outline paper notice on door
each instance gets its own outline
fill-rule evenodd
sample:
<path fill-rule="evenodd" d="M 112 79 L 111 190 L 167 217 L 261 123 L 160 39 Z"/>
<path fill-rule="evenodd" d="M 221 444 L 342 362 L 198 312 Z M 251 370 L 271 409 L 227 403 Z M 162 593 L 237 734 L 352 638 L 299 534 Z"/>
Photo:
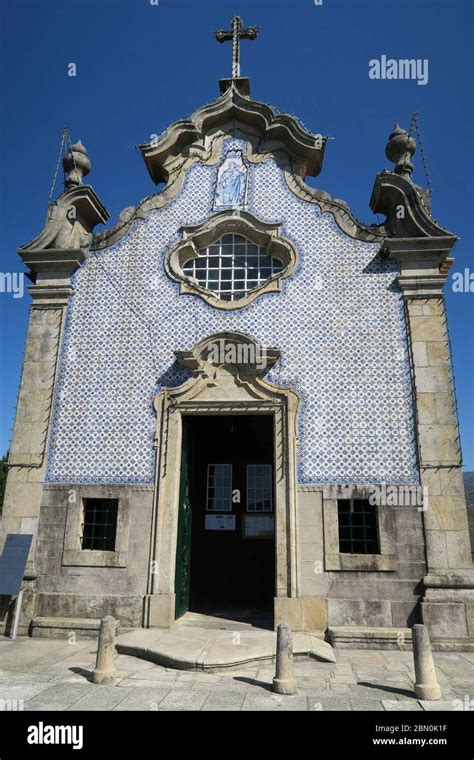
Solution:
<path fill-rule="evenodd" d="M 217 531 L 217 530 L 232 531 L 236 529 L 235 515 L 214 515 L 206 514 L 205 519 L 205 529 Z"/>
<path fill-rule="evenodd" d="M 272 514 L 264 515 L 261 514 L 257 515 L 250 515 L 248 514 L 244 516 L 244 536 L 247 538 L 265 538 L 272 537 L 274 533 L 274 517 Z"/>

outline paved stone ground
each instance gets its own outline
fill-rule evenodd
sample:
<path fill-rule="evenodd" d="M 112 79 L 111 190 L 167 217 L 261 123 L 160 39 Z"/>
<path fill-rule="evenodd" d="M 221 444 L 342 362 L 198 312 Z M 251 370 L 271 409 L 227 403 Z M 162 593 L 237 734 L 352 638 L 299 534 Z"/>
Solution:
<path fill-rule="evenodd" d="M 136 658 L 120 655 L 115 659 L 119 675 L 115 686 L 94 686 L 87 679 L 95 665 L 95 641 L 79 641 L 73 644 L 61 640 L 18 638 L 15 642 L 0 636 L 0 709 L 22 708 L 26 710 L 343 710 L 437 710 L 474 709 L 474 653 L 433 653 L 442 692 L 442 701 L 429 703 L 416 700 L 413 695 L 413 658 L 411 652 L 379 650 L 336 650 L 337 663 L 333 664 L 304 659 L 295 661 L 295 669 L 298 680 L 298 695 L 282 696 L 271 693 L 271 683 L 274 672 L 272 665 L 256 664 L 215 673 L 178 671 L 165 668 Z M 15 704 L 12 700 L 24 700 Z"/>

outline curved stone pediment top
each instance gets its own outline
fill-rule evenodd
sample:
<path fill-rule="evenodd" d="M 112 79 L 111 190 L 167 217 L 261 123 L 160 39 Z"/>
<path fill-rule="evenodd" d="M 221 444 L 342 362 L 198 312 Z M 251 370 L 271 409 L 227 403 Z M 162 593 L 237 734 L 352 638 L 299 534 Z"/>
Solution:
<path fill-rule="evenodd" d="M 273 347 L 264 347 L 244 333 L 227 331 L 210 335 L 201 340 L 191 349 L 187 351 L 175 351 L 178 362 L 192 372 L 194 376 L 201 376 L 209 379 L 222 367 L 232 369 L 235 376 L 248 379 L 264 375 L 276 362 L 280 356 L 280 351 Z"/>
<path fill-rule="evenodd" d="M 292 389 L 278 387 L 263 377 L 280 357 L 280 351 L 273 347 L 264 347 L 245 333 L 228 331 L 213 334 L 204 338 L 187 351 L 175 351 L 178 362 L 192 372 L 192 376 L 181 385 L 177 387 L 162 389 L 155 399 L 156 411 L 165 393 L 167 401 L 171 406 L 182 405 L 209 404 L 209 410 L 214 405 L 235 404 L 235 412 L 248 410 L 253 404 L 266 405 L 268 410 L 285 405 L 289 412 L 296 415 L 299 407 L 299 395 Z"/>
<path fill-rule="evenodd" d="M 328 193 L 309 186 L 297 172 L 291 156 L 280 141 L 264 141 L 255 129 L 228 122 L 203 141 L 195 141 L 180 155 L 175 155 L 169 167 L 170 173 L 168 184 L 163 190 L 141 200 L 139 204 L 125 208 L 121 213 L 116 224 L 109 229 L 94 234 L 92 246 L 94 250 L 107 248 L 122 238 L 135 220 L 144 220 L 149 212 L 165 208 L 177 195 L 183 187 L 187 173 L 198 163 L 210 166 L 218 165 L 223 156 L 222 149 L 226 139 L 235 138 L 245 141 L 247 147 L 245 158 L 249 166 L 261 164 L 272 158 L 282 171 L 287 186 L 294 195 L 304 201 L 318 205 L 323 213 L 328 212 L 332 213 L 340 229 L 354 239 L 371 242 L 382 242 L 387 233 L 384 225 L 368 225 L 356 219 L 345 201 L 331 198 Z M 242 219 L 246 214 L 241 212 Z"/>
<path fill-rule="evenodd" d="M 158 137 L 149 143 L 138 145 L 150 175 L 155 184 L 168 180 L 170 173 L 170 166 L 177 155 L 194 142 L 201 140 L 212 130 L 232 120 L 257 128 L 264 140 L 277 140 L 284 144 L 298 165 L 302 176 L 317 176 L 321 170 L 327 138 L 320 135 L 316 135 L 306 130 L 294 116 L 278 112 L 270 105 L 254 100 L 243 94 L 244 90 L 233 81 L 223 95 L 213 102 L 198 109 L 187 119 L 175 122 Z"/>

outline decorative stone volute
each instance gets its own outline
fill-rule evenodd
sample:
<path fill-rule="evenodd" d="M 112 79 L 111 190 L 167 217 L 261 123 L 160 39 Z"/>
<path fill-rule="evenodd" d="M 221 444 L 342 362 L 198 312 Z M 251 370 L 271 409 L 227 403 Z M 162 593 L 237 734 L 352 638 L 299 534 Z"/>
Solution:
<path fill-rule="evenodd" d="M 71 150 L 64 156 L 62 164 L 64 169 L 68 174 L 65 180 L 65 188 L 70 189 L 83 184 L 83 179 L 90 171 L 92 167 L 86 149 L 82 144 L 81 139 L 78 142 L 71 146 Z"/>
<path fill-rule="evenodd" d="M 454 244 L 456 238 L 432 217 L 430 192 L 412 181 L 413 164 L 411 160 L 416 150 L 416 143 L 413 137 L 397 123 L 390 135 L 385 150 L 386 157 L 396 165 L 391 171 L 384 170 L 377 175 L 370 200 L 370 207 L 374 213 L 386 215 L 384 227 L 389 238 L 432 238 L 447 237 L 451 238 L 450 247 Z"/>
<path fill-rule="evenodd" d="M 411 159 L 416 151 L 416 143 L 413 137 L 397 123 L 389 136 L 389 140 L 386 146 L 385 151 L 386 157 L 395 164 L 394 172 L 408 179 L 410 178 L 414 168 Z"/>
<path fill-rule="evenodd" d="M 68 173 L 65 183 L 66 189 L 49 207 L 44 228 L 32 241 L 18 249 L 18 253 L 29 270 L 27 275 L 33 284 L 29 291 L 35 302 L 40 301 L 50 304 L 65 304 L 72 291 L 70 277 L 84 261 L 93 235 L 92 230 L 98 224 L 107 222 L 109 213 L 90 185 L 83 184 L 82 179 L 91 170 L 91 163 L 84 147 L 79 140 L 63 158 L 63 167 Z"/>

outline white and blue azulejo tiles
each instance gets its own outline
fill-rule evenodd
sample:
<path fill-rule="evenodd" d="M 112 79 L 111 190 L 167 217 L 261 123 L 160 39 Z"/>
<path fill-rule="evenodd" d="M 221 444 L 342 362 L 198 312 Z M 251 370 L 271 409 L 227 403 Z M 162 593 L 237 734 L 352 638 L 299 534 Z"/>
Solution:
<path fill-rule="evenodd" d="M 271 382 L 296 389 L 301 399 L 298 480 L 303 483 L 412 483 L 418 481 L 410 378 L 401 295 L 394 284 L 398 266 L 379 257 L 379 244 L 356 241 L 340 230 L 331 213 L 322 214 L 318 206 L 300 199 L 288 188 L 281 170 L 271 158 L 260 164 L 246 164 L 245 208 L 262 221 L 281 224 L 281 234 L 295 245 L 300 260 L 296 271 L 283 282 L 282 293 L 266 293 L 243 309 L 228 312 L 214 309 L 196 295 L 179 295 L 179 286 L 167 277 L 163 264 L 166 253 L 181 238 L 181 227 L 199 224 L 213 214 L 218 166 L 195 165 L 189 169 L 182 189 L 165 207 L 149 212 L 145 219 L 133 222 L 123 238 L 107 249 L 93 251 L 74 277 L 75 294 L 69 303 L 55 396 L 48 460 L 47 483 L 153 483 L 154 474 L 154 438 L 156 423 L 152 401 L 161 387 L 181 384 L 189 374 L 174 361 L 174 351 L 189 349 L 206 335 L 225 330 L 243 331 L 265 346 L 278 346 L 282 357 L 266 376 Z M 245 158 L 245 142 L 229 138 L 222 151 L 242 151 Z"/>

